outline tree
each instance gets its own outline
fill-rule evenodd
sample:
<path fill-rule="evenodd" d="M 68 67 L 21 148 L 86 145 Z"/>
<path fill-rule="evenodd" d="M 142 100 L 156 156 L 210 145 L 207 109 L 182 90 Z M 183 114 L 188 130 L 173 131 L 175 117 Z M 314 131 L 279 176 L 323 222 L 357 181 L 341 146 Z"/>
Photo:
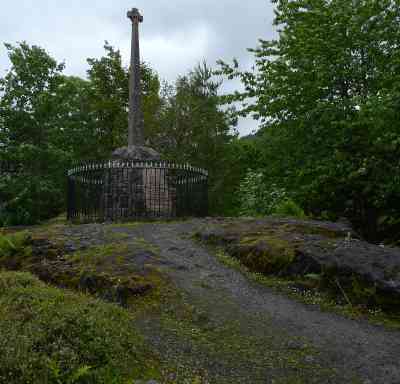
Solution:
<path fill-rule="evenodd" d="M 146 140 L 148 144 L 151 144 L 153 136 L 159 131 L 162 107 L 163 105 L 163 97 L 161 93 L 161 86 L 158 74 L 146 62 L 141 64 L 142 107 L 144 119 L 144 130 Z"/>
<path fill-rule="evenodd" d="M 127 145 L 127 131 L 129 96 L 129 69 L 123 66 L 120 51 L 115 49 L 106 42 L 104 48 L 107 54 L 99 59 L 91 58 L 87 60 L 90 66 L 88 71 L 89 85 L 88 100 L 91 120 L 95 127 L 95 134 L 98 146 L 95 157 L 108 158 L 112 151 L 119 147 Z M 155 130 L 158 124 L 159 110 L 161 106 L 160 91 L 160 82 L 157 74 L 147 63 L 141 63 L 141 70 L 142 106 L 145 123 L 145 135 L 148 139 Z"/>
<path fill-rule="evenodd" d="M 293 191 L 297 199 L 311 214 L 320 215 L 324 210 L 335 216 L 346 215 L 373 241 L 380 237 L 379 232 L 388 230 L 383 224 L 400 224 L 400 214 L 391 205 L 400 197 L 399 171 L 400 127 L 398 122 L 400 74 L 400 32 L 398 25 L 400 18 L 400 5 L 393 0 L 274 0 L 276 8 L 275 24 L 279 32 L 279 39 L 270 41 L 260 40 L 260 46 L 252 50 L 255 56 L 255 71 L 241 71 L 236 61 L 231 67 L 221 61 L 221 71 L 231 78 L 238 77 L 243 83 L 246 91 L 228 96 L 227 101 L 239 100 L 247 102 L 241 113 L 252 114 L 261 120 L 263 132 L 265 173 L 267 179 L 276 181 Z"/>
<path fill-rule="evenodd" d="M 189 162 L 194 165 L 209 170 L 211 212 L 221 212 L 226 204 L 224 200 L 229 187 L 224 181 L 226 172 L 228 172 L 227 161 L 230 143 L 237 136 L 234 128 L 236 124 L 236 119 L 232 117 L 232 110 L 222 110 L 220 101 L 219 92 L 221 84 L 220 80 L 215 79 L 212 69 L 205 62 L 198 65 L 186 75 L 178 77 L 174 87 L 165 85 L 163 89 L 164 98 L 162 102 L 159 129 L 153 136 L 153 144 L 166 157 L 172 160 L 183 163 Z"/>
<path fill-rule="evenodd" d="M 107 54 L 99 59 L 91 58 L 87 60 L 90 66 L 88 72 L 88 76 L 90 87 L 88 96 L 90 105 L 90 114 L 96 128 L 95 134 L 98 142 L 98 151 L 97 155 L 101 157 L 108 157 L 113 150 L 126 144 L 125 138 L 127 129 L 128 111 L 129 87 L 129 77 L 127 69 L 122 66 L 122 60 L 119 50 L 116 50 L 106 42 L 104 48 Z"/>
<path fill-rule="evenodd" d="M 2 124 L 1 137 L 0 160 L 11 162 L 18 171 L 13 177 L 3 177 L 0 183 L 0 193 L 2 204 L 0 211 L 0 221 L 7 221 L 11 223 L 30 223 L 56 213 L 63 206 L 64 176 L 64 171 L 70 157 L 63 147 L 58 147 L 59 137 L 63 135 L 64 125 L 67 118 L 60 97 L 65 78 L 62 74 L 65 64 L 59 64 L 46 53 L 42 48 L 22 42 L 18 46 L 6 45 L 12 66 L 4 78 L 0 80 L 0 120 Z"/>

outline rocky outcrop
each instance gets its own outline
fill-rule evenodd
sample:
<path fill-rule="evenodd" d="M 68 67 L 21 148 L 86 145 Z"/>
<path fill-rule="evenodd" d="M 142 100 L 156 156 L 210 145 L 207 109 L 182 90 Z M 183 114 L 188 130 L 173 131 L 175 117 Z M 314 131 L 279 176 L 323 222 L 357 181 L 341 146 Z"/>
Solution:
<path fill-rule="evenodd" d="M 368 301 L 376 301 L 380 304 L 400 304 L 400 248 L 379 246 L 360 240 L 347 224 L 290 219 L 270 218 L 263 219 L 228 219 L 214 220 L 206 227 L 197 233 L 198 238 L 212 244 L 222 246 L 230 255 L 239 259 L 252 270 L 264 273 L 282 276 L 306 278 L 310 275 L 314 278 L 320 276 L 322 281 L 331 282 L 346 290 L 352 294 Z"/>
<path fill-rule="evenodd" d="M 45 282 L 61 288 L 69 288 L 89 293 L 109 302 L 113 302 L 125 307 L 131 297 L 146 295 L 153 287 L 151 279 L 147 275 L 144 264 L 155 256 L 151 251 L 137 247 L 132 251 L 132 255 L 137 263 L 133 268 L 122 268 L 117 261 L 104 259 L 107 264 L 107 268 L 100 268 L 95 262 L 83 263 L 76 256 L 76 248 L 66 244 L 56 243 L 44 238 L 34 238 L 27 236 L 23 245 L 13 253 L 6 255 L 0 255 L 0 268 L 17 271 L 29 271 Z M 93 255 L 88 255 L 95 260 L 96 252 L 96 247 L 82 245 L 81 250 L 88 250 L 93 249 Z M 120 255 L 120 257 L 128 257 L 128 255 Z"/>

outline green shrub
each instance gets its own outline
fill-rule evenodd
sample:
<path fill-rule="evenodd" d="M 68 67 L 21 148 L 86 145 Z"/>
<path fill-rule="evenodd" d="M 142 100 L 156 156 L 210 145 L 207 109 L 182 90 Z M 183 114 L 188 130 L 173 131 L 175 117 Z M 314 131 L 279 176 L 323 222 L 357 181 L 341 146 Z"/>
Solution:
<path fill-rule="evenodd" d="M 240 208 L 239 213 L 243 216 L 254 216 L 271 214 L 276 204 L 286 198 L 287 195 L 285 190 L 274 185 L 266 185 L 263 173 L 258 171 L 249 170 L 244 179 L 240 182 L 239 192 Z"/>
<path fill-rule="evenodd" d="M 306 216 L 302 208 L 292 199 L 284 188 L 279 187 L 275 184 L 267 184 L 263 172 L 249 170 L 240 185 L 239 191 L 240 207 L 240 215 L 245 216 L 250 216 L 269 215 L 274 214 L 286 216 L 292 216 L 300 218 L 304 218 Z"/>
<path fill-rule="evenodd" d="M 30 238 L 27 232 L 19 232 L 14 234 L 9 235 L 5 235 L 0 233 L 0 257 L 11 257 L 15 255 L 25 256 L 30 254 L 30 245 L 29 247 Z"/>
<path fill-rule="evenodd" d="M 67 292 L 46 285 L 28 273 L 12 272 L 0 272 L 0 383 L 126 383 L 139 378 L 157 378 L 158 374 L 152 367 L 152 359 L 145 347 L 142 338 L 135 329 L 133 320 L 130 314 L 117 306 L 99 301 L 82 294 Z"/>
<path fill-rule="evenodd" d="M 64 188 L 65 182 L 64 177 L 52 180 L 51 175 L 34 175 L 27 173 L 22 174 L 17 174 L 4 180 L 0 180 L 0 226 L 32 225 L 44 220 L 55 216 L 61 212 L 64 206 L 65 193 Z M 56 160 L 48 159 L 48 162 L 56 162 Z M 60 168 L 64 169 L 61 163 Z"/>
<path fill-rule="evenodd" d="M 18 225 L 26 225 L 33 224 L 33 221 L 29 211 L 23 207 L 20 206 L 14 207 L 7 206 L 0 209 L 0 227 L 4 227 Z"/>
<path fill-rule="evenodd" d="M 298 218 L 306 218 L 306 216 L 303 209 L 298 205 L 292 199 L 288 198 L 280 202 L 274 207 L 273 212 L 274 214 L 284 216 L 290 216 Z"/>

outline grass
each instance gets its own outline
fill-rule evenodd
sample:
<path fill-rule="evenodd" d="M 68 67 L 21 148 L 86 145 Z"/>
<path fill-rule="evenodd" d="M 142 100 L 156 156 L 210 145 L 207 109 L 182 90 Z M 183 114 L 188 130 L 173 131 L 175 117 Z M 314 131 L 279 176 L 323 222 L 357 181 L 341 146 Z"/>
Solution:
<path fill-rule="evenodd" d="M 82 251 L 75 252 L 70 256 L 68 258 L 69 261 L 79 264 L 82 268 L 97 267 L 105 266 L 109 263 L 115 262 L 118 259 L 121 263 L 120 256 L 126 255 L 128 251 L 128 245 L 125 243 L 112 243 L 96 246 L 91 247 Z"/>
<path fill-rule="evenodd" d="M 147 348 L 142 337 L 135 329 L 133 318 L 129 313 L 115 305 L 102 302 L 86 295 L 65 291 L 46 285 L 30 274 L 23 272 L 2 272 L 0 274 L 0 357 L 0 382 L 9 383 L 127 383 L 137 379 L 157 379 L 160 375 L 157 362 Z"/>
<path fill-rule="evenodd" d="M 25 257 L 30 255 L 31 250 L 29 246 L 30 237 L 28 232 L 24 231 L 23 232 L 19 232 L 11 234 L 4 234 L 0 233 L 0 258 L 8 258 L 17 255 L 21 257 Z"/>

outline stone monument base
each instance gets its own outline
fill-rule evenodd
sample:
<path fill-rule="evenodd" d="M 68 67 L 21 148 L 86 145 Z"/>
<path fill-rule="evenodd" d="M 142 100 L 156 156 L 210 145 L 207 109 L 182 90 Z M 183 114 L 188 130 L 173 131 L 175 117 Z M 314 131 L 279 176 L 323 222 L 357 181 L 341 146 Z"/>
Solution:
<path fill-rule="evenodd" d="M 140 146 L 127 146 L 115 150 L 112 154 L 112 160 L 124 162 L 149 162 L 138 166 L 117 168 L 108 170 L 105 175 L 104 182 L 103 202 L 104 212 L 104 219 L 108 221 L 115 221 L 123 219 L 143 217 L 175 215 L 174 203 L 176 191 L 174 186 L 170 184 L 169 171 L 165 169 L 153 166 L 150 162 L 155 162 L 161 161 L 161 157 L 159 153 L 150 147 Z"/>
<path fill-rule="evenodd" d="M 134 145 L 134 146 L 121 147 L 113 151 L 112 156 L 112 160 L 122 160 L 129 161 L 127 160 L 144 161 L 160 161 L 161 157 L 159 153 L 153 149 L 149 147 L 143 146 L 138 146 Z"/>

